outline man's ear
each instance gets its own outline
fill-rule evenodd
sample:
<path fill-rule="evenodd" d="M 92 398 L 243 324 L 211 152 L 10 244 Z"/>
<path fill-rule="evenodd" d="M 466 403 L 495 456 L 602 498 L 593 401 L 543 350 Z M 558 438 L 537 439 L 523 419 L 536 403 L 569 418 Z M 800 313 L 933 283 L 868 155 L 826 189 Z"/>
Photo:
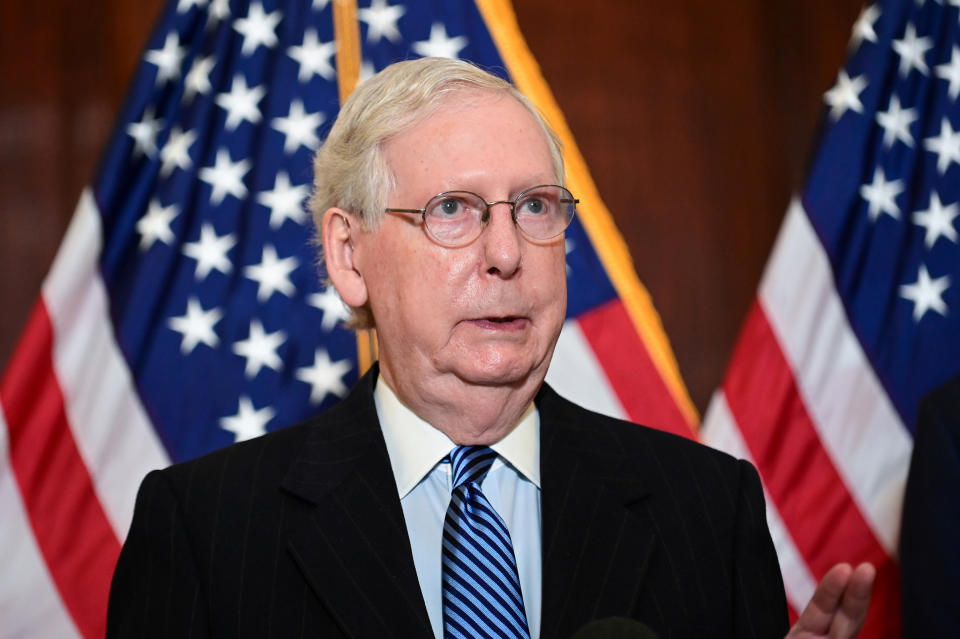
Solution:
<path fill-rule="evenodd" d="M 360 231 L 360 221 L 346 211 L 335 207 L 327 210 L 324 214 L 322 224 L 322 246 L 327 274 L 344 303 L 351 307 L 361 307 L 367 302 L 368 293 L 364 279 L 355 262 L 354 245 Z"/>

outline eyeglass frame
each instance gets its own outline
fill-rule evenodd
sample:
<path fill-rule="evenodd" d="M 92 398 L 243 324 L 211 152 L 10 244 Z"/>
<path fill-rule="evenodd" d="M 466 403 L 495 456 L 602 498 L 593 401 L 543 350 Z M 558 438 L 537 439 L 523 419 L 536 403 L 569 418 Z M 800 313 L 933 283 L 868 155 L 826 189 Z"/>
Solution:
<path fill-rule="evenodd" d="M 555 184 L 543 184 L 529 187 L 521 191 L 511 200 L 486 201 L 480 194 L 468 190 L 458 189 L 440 192 L 428 198 L 427 205 L 439 198 L 452 194 L 466 194 L 474 196 L 486 206 L 480 217 L 480 230 L 477 235 L 464 242 L 452 244 L 442 241 L 432 233 L 426 218 L 427 206 L 419 209 L 386 207 L 384 213 L 419 214 L 425 231 L 430 238 L 439 245 L 448 248 L 461 248 L 470 244 L 479 238 L 489 223 L 491 207 L 498 204 L 505 204 L 510 206 L 512 220 L 515 226 L 523 236 L 534 242 L 546 242 L 563 234 L 570 225 L 576 213 L 576 207 L 580 202 L 568 188 Z M 567 221 L 566 225 L 554 235 L 546 238 L 539 238 L 531 236 L 518 221 L 516 211 L 516 206 L 527 193 L 543 187 L 556 187 L 570 195 L 570 199 L 561 199 L 560 203 L 572 205 L 574 212 Z"/>

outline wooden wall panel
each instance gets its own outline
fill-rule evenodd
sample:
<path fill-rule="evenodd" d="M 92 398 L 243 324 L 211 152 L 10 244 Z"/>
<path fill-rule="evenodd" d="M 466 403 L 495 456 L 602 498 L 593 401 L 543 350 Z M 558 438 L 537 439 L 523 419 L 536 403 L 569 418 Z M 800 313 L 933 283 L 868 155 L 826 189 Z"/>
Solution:
<path fill-rule="evenodd" d="M 705 2 L 701 0 L 572 2 L 514 0 L 520 24 L 572 128 L 603 195 L 629 245 L 639 272 L 653 296 L 696 404 L 702 411 L 719 380 L 791 193 L 798 187 L 822 103 L 820 95 L 832 83 L 861 0 Z M 158 0 L 49 0 L 43 3 L 0 2 L 0 296 L 5 312 L 0 315 L 0 367 L 5 364 L 64 231 L 83 185 L 90 179 L 129 80 L 162 2 Z"/>

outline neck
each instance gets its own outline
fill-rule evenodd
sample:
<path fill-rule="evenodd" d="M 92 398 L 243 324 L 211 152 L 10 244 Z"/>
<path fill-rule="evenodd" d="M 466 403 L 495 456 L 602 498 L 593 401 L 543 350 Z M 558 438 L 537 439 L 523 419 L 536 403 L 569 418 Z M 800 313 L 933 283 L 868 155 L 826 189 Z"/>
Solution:
<path fill-rule="evenodd" d="M 394 375 L 390 365 L 381 362 L 381 382 L 386 382 L 401 402 L 419 417 L 445 434 L 458 445 L 491 445 L 503 439 L 520 421 L 532 402 L 543 380 L 543 376 L 530 377 L 512 385 L 488 385 L 472 384 L 451 375 L 437 380 L 426 389 L 418 387 L 402 376 Z"/>

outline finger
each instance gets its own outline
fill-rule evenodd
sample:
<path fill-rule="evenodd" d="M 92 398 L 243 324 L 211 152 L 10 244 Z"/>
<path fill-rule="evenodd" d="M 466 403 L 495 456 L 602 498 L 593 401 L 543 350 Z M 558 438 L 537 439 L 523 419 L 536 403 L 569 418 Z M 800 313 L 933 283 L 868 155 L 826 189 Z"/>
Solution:
<path fill-rule="evenodd" d="M 845 591 L 852 575 L 854 569 L 848 564 L 842 563 L 834 566 L 826 573 L 818 585 L 810 601 L 801 613 L 790 634 L 805 632 L 824 635 L 830 631 L 834 618 L 838 611 Z"/>
<path fill-rule="evenodd" d="M 840 608 L 830 628 L 830 639 L 845 639 L 855 637 L 863 625 L 868 611 L 872 589 L 876 574 L 876 570 L 872 564 L 868 563 L 859 564 L 851 575 L 840 604 Z"/>

